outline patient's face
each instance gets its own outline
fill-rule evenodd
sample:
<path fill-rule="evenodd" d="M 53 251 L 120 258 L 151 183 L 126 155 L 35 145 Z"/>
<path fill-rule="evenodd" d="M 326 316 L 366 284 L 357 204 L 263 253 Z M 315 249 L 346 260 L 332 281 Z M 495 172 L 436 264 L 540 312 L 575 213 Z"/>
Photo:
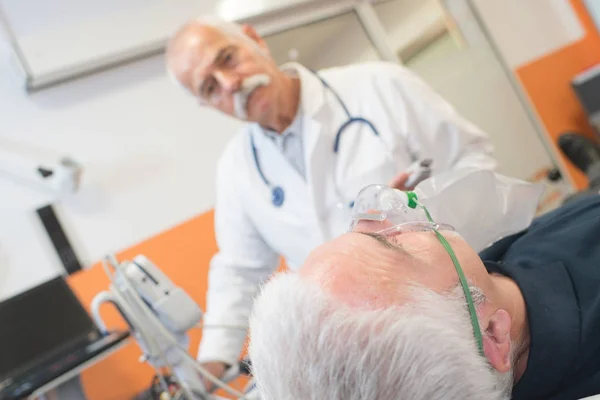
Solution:
<path fill-rule="evenodd" d="M 432 231 L 410 232 L 397 235 L 384 237 L 374 234 L 382 228 L 379 224 L 365 221 L 354 232 L 345 234 L 321 246 L 311 253 L 300 271 L 303 276 L 315 281 L 326 290 L 352 306 L 361 307 L 380 307 L 403 304 L 408 300 L 408 284 L 417 284 L 427 287 L 441 293 L 452 288 L 459 282 L 456 270 L 448 253 Z M 468 280 L 485 292 L 489 285 L 489 277 L 479 257 L 460 236 L 452 232 L 441 231 L 452 247 Z"/>

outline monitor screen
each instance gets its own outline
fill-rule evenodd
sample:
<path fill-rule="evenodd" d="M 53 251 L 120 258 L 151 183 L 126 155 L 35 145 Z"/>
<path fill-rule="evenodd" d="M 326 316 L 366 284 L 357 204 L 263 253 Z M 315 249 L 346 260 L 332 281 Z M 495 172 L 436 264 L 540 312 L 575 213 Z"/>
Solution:
<path fill-rule="evenodd" d="M 25 369 L 32 367 L 50 357 L 72 345 L 84 340 L 92 334 L 98 333 L 97 327 L 62 277 L 58 277 L 7 300 L 0 303 L 0 381 L 10 376 L 11 377 Z"/>
<path fill-rule="evenodd" d="M 576 76 L 573 80 L 572 85 L 577 96 L 586 113 L 590 116 L 600 111 L 600 66 L 596 66 L 591 68 Z"/>

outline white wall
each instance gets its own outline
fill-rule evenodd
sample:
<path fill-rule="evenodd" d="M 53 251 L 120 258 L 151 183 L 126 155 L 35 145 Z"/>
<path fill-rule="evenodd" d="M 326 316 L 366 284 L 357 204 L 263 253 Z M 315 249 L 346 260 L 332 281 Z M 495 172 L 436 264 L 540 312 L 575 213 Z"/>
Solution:
<path fill-rule="evenodd" d="M 454 41 L 448 33 L 407 61 L 406 66 L 414 71 L 456 108 L 458 112 L 487 132 L 495 148 L 495 156 L 499 163 L 498 172 L 525 180 L 540 179 L 540 172 L 554 166 L 550 151 L 546 146 L 545 138 L 540 135 L 522 103 L 505 70 L 477 25 L 468 23 L 474 21 L 468 9 L 457 8 L 460 2 L 453 2 L 453 15 L 459 15 L 460 26 L 468 35 L 468 44 Z M 396 23 L 410 11 L 398 0 L 376 6 L 377 13 L 383 22 L 395 52 L 405 46 L 407 36 L 411 36 L 406 26 Z M 439 19 L 445 20 L 443 10 L 437 1 L 425 1 L 413 5 L 412 13 L 422 21 L 421 26 L 428 25 L 432 27 L 431 39 L 438 30 Z M 547 181 L 546 191 L 542 200 L 544 212 L 556 207 L 571 189 L 568 180 L 550 186 Z"/>
<path fill-rule="evenodd" d="M 437 45 L 432 45 L 407 63 L 407 67 L 413 70 L 457 109 L 464 116 L 488 133 L 496 149 L 495 155 L 499 162 L 499 172 L 523 179 L 529 179 L 539 170 L 550 166 L 552 163 L 546 150 L 499 61 L 483 36 L 479 32 L 470 45 L 462 47 L 454 43 L 448 33 L 445 39 L 438 39 Z M 381 19 L 395 51 L 402 49 L 408 38 L 417 38 L 425 26 L 436 26 L 440 20 L 444 21 L 444 11 L 438 1 L 430 0 L 413 3 L 409 5 L 397 0 L 375 6 L 376 12 Z M 397 22 L 404 19 L 406 14 L 414 15 L 410 24 L 398 24 Z"/>
<path fill-rule="evenodd" d="M 473 0 L 489 30 L 510 67 L 514 68 L 518 67 L 583 38 L 584 30 L 568 0 Z"/>
<path fill-rule="evenodd" d="M 292 60 L 300 63 L 314 70 L 340 65 L 344 65 L 359 62 L 378 60 L 379 56 L 366 34 L 355 12 L 351 11 L 325 20 L 302 26 L 265 37 L 273 58 L 279 63 L 284 63 Z M 291 58 L 290 49 L 295 53 L 295 58 Z"/>
<path fill-rule="evenodd" d="M 281 62 L 289 60 L 288 52 L 292 47 L 296 52 L 298 61 L 314 69 L 357 62 L 371 61 L 379 58 L 376 50 L 365 33 L 355 12 L 350 12 L 322 21 L 292 29 L 267 38 L 267 42 L 275 59 Z M 436 0 L 385 0 L 375 5 L 376 12 L 388 34 L 395 51 L 411 46 L 417 39 L 430 30 L 431 26 L 437 26 L 444 21 L 444 15 Z"/>
<path fill-rule="evenodd" d="M 304 5 L 316 0 L 132 0 L 125 1 L 59 0 L 44 2 L 38 0 L 0 0 L 0 5 L 5 13 L 28 69 L 36 82 L 50 80 L 66 71 L 85 69 L 90 65 L 101 65 L 108 60 L 122 59 L 124 55 L 140 51 L 144 54 L 163 46 L 170 34 L 186 21 L 200 14 L 216 14 L 231 20 L 243 19 L 287 7 Z"/>
<path fill-rule="evenodd" d="M 225 144 L 241 124 L 223 116 L 199 108 L 165 78 L 161 56 L 66 84 L 28 96 L 11 77 L 6 65 L 6 57 L 0 51 L 0 147 L 17 144 L 24 148 L 58 155 L 69 154 L 81 161 L 85 168 L 82 192 L 60 203 L 57 208 L 77 252 L 87 266 L 104 255 L 130 246 L 209 209 L 214 203 L 214 174 L 216 161 Z M 34 285 L 61 272 L 60 263 L 35 216 L 35 208 L 53 201 L 50 196 L 0 178 L 0 300 Z M 365 40 L 354 17 L 343 17 L 326 27 L 301 28 L 270 39 L 279 54 L 285 54 L 286 47 L 300 47 L 302 55 L 321 66 L 375 58 L 375 53 Z M 434 1 L 420 2 L 395 0 L 384 21 L 388 29 L 393 26 L 392 41 L 399 47 L 411 41 L 420 29 L 440 18 L 439 10 L 433 7 Z M 309 40 L 314 40 L 315 46 L 305 46 Z M 0 49 L 7 46 L 0 37 Z"/>
<path fill-rule="evenodd" d="M 442 49 L 425 57 L 417 57 L 407 65 L 418 74 L 446 99 L 463 115 L 489 134 L 495 147 L 495 155 L 499 162 L 498 172 L 523 179 L 530 179 L 539 171 L 552 165 L 550 158 L 543 145 L 500 64 L 489 47 L 479 46 L 460 49 L 453 47 Z"/>
<path fill-rule="evenodd" d="M 444 14 L 437 0 L 425 0 L 413 1 L 391 0 L 375 5 L 375 9 L 378 17 L 382 22 L 390 41 L 396 52 L 417 41 L 424 33 L 429 31 L 431 27 L 437 26 L 444 21 Z"/>
<path fill-rule="evenodd" d="M 594 22 L 596 29 L 600 29 L 600 1 L 598 0 L 584 0 L 584 3 L 591 17 Z"/>
<path fill-rule="evenodd" d="M 241 124 L 228 118 L 199 108 L 165 78 L 161 56 L 45 90 L 28 96 L 11 77 L 6 65 L 7 57 L 0 55 L 0 147 L 19 145 L 24 153 L 70 154 L 83 163 L 85 168 L 83 190 L 72 198 L 64 200 L 56 207 L 78 254 L 87 266 L 106 254 L 123 249 L 190 218 L 212 207 L 215 163 L 226 142 Z M 53 200 L 50 196 L 16 184 L 0 177 L 0 299 L 10 296 L 61 272 L 60 263 L 35 214 L 35 209 Z M 308 66 L 317 68 L 378 57 L 353 13 L 332 20 L 282 33 L 268 39 L 278 60 L 285 61 L 287 48 L 298 47 Z M 75 6 L 71 14 L 54 13 L 54 18 L 86 18 L 88 14 Z M 19 33 L 36 32 L 36 23 L 23 23 Z M 407 13 L 403 23 L 411 23 L 413 14 Z M 45 30 L 50 29 L 53 22 L 42 21 Z M 114 9 L 118 2 L 105 3 Z M 61 0 L 64 5 L 72 0 Z"/>
<path fill-rule="evenodd" d="M 527 103 L 531 118 L 540 134 L 540 140 L 563 174 L 565 191 L 570 192 L 574 189 L 572 179 L 568 173 L 565 163 L 560 156 L 557 149 L 551 141 L 533 106 L 529 102 L 526 94 L 513 72 L 519 67 L 581 39 L 584 33 L 583 28 L 569 0 L 533 0 L 525 2 L 517 0 L 509 0 L 498 2 L 491 0 L 442 0 L 465 41 L 471 46 L 488 46 L 488 36 L 507 71 L 511 71 L 511 79 L 523 103 Z M 473 9 L 469 6 L 469 2 L 474 5 Z"/>
<path fill-rule="evenodd" d="M 170 83 L 164 73 L 162 56 L 73 82 L 28 96 L 16 84 L 6 66 L 6 57 L 0 57 L 0 146 L 19 144 L 24 154 L 39 148 L 46 153 L 59 155 L 70 154 L 84 164 L 84 184 L 80 193 L 56 206 L 68 233 L 73 238 L 75 250 L 86 264 L 95 262 L 106 253 L 123 249 L 207 210 L 214 202 L 214 174 L 217 157 L 240 123 L 213 112 L 199 109 L 194 101 Z M 0 299 L 10 296 L 61 272 L 61 265 L 35 214 L 35 209 L 53 200 L 50 195 L 14 183 L 0 177 Z M 0 40 L 1 47 L 6 51 L 6 43 Z M 197 238 L 200 246 L 203 238 Z"/>
<path fill-rule="evenodd" d="M 162 56 L 81 79 L 30 95 L 25 94 L 11 74 L 5 52 L 0 52 L 0 149 L 19 148 L 19 155 L 39 154 L 58 157 L 69 153 L 85 166 L 82 192 L 57 204 L 57 211 L 78 254 L 86 265 L 96 262 L 107 253 L 124 249 L 209 209 L 214 205 L 214 177 L 216 162 L 227 141 L 242 124 L 212 111 L 201 109 L 165 77 Z M 0 174 L 0 301 L 60 273 L 62 267 L 35 213 L 35 209 L 52 201 L 52 196 L 8 180 Z M 348 14 L 331 24 L 323 23 L 308 30 L 321 32 L 314 40 L 322 40 L 317 47 L 329 49 L 328 55 L 343 53 L 349 40 L 360 41 L 362 50 L 369 45 L 365 34 L 353 15 Z M 277 54 L 285 54 L 291 31 L 271 38 Z M 318 60 L 330 65 L 335 61 L 352 62 L 354 59 L 327 58 Z M 299 46 L 305 39 L 306 27 L 296 31 Z M 344 35 L 340 36 L 328 37 L 328 31 L 342 29 Z M 5 51 L 9 48 L 7 43 L 0 37 L 0 46 Z M 85 14 L 75 13 L 67 18 L 85 18 Z M 36 29 L 26 23 L 21 29 Z M 377 58 L 371 48 L 369 59 Z M 319 57 L 310 53 L 312 60 Z"/>

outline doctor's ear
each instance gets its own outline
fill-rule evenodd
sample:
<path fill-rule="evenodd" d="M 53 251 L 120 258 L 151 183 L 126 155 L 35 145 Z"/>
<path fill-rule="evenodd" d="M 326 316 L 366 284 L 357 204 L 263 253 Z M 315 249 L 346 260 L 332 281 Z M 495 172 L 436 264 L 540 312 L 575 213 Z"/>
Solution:
<path fill-rule="evenodd" d="M 247 36 L 255 42 L 262 50 L 264 52 L 269 56 L 270 52 L 266 43 L 264 40 L 252 26 L 247 24 L 243 24 L 241 28 L 245 35 Z"/>
<path fill-rule="evenodd" d="M 511 353 L 511 339 L 510 334 L 512 323 L 511 315 L 505 310 L 498 308 L 490 317 L 483 336 L 483 345 L 485 355 L 490 363 L 498 372 L 503 373 L 508 372 L 511 368 L 512 360 L 510 359 Z"/>

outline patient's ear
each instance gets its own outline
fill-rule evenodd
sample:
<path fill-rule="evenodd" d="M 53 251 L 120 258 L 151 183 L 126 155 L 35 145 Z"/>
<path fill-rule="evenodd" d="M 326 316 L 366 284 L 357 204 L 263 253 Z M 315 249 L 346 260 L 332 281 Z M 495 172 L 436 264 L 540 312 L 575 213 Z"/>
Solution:
<path fill-rule="evenodd" d="M 510 334 L 512 322 L 510 314 L 506 311 L 502 309 L 497 309 L 490 317 L 488 321 L 488 325 L 484 333 L 483 338 L 484 353 L 492 366 L 498 371 L 502 373 L 508 372 L 511 367 L 511 362 L 510 358 L 511 350 L 511 339 Z"/>

